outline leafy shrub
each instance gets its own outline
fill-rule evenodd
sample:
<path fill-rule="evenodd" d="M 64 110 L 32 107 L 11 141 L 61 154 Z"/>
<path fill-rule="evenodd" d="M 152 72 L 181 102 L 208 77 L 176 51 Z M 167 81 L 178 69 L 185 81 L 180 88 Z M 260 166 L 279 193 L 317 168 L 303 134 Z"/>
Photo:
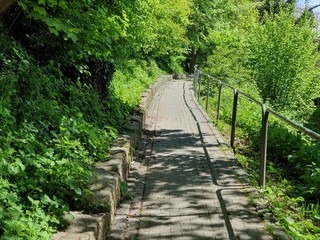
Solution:
<path fill-rule="evenodd" d="M 290 112 L 297 111 L 302 108 L 310 107 L 313 99 L 317 97 L 319 86 L 319 72 L 316 66 L 320 54 L 316 51 L 317 46 L 314 44 L 317 34 L 311 26 L 310 21 L 306 18 L 301 18 L 299 22 L 296 22 L 296 17 L 289 9 L 283 9 L 277 14 L 271 14 L 266 17 L 264 24 L 258 24 L 250 39 L 249 43 L 250 57 L 249 62 L 252 66 L 253 72 L 253 76 L 260 90 L 261 95 L 264 101 L 269 101 L 276 109 L 281 110 L 289 108 Z"/>
<path fill-rule="evenodd" d="M 183 62 L 185 61 L 185 57 L 179 56 L 176 57 L 172 56 L 170 57 L 169 68 L 169 72 L 176 73 L 176 74 L 180 74 L 184 73 L 184 70 L 182 66 Z"/>
<path fill-rule="evenodd" d="M 112 141 L 116 138 L 117 134 L 117 130 L 111 127 L 107 127 L 107 129 L 102 129 L 96 126 L 85 121 L 84 120 L 81 113 L 79 113 L 78 116 L 74 116 L 77 118 L 69 118 L 63 117 L 60 127 L 60 135 L 64 138 L 70 140 L 78 141 L 88 152 L 88 157 L 90 157 L 93 161 L 106 160 L 108 147 Z"/>
<path fill-rule="evenodd" d="M 0 82 L 3 87 L 0 91 L 2 97 L 0 103 L 0 118 L 1 122 L 0 133 L 0 235 L 1 239 L 50 239 L 50 235 L 59 226 L 63 226 L 62 215 L 71 208 L 77 208 L 77 203 L 82 201 L 83 195 L 91 178 L 91 172 L 89 167 L 94 161 L 105 160 L 108 148 L 117 135 L 116 125 L 112 126 L 106 116 L 107 106 L 98 101 L 98 97 L 91 87 L 74 84 L 70 81 L 63 79 L 59 68 L 52 63 L 45 66 L 40 66 L 35 63 L 34 59 L 27 54 L 20 45 L 8 37 L 1 35 L 2 54 L 0 60 Z"/>
<path fill-rule="evenodd" d="M 118 134 L 125 126 L 130 114 L 136 107 L 140 99 L 140 93 L 161 73 L 154 62 L 141 62 L 129 61 L 130 65 L 117 72 L 115 79 L 106 99 L 100 99 L 97 93 L 90 84 L 64 76 L 60 66 L 49 60 L 46 65 L 40 66 L 16 41 L 2 34 L 2 39 L 0 43 L 2 50 L 0 57 L 0 83 L 3 87 L 0 91 L 2 97 L 0 101 L 0 211 L 0 238 L 5 239 L 50 239 L 50 235 L 59 227 L 64 225 L 62 218 L 66 211 L 73 209 L 91 211 L 86 201 L 88 194 L 87 187 L 92 177 L 91 166 L 94 162 L 107 160 L 107 151 Z"/>
<path fill-rule="evenodd" d="M 125 103 L 129 104 L 130 107 L 137 107 L 141 99 L 140 95 L 142 91 L 148 87 L 156 77 L 160 76 L 162 73 L 156 66 L 154 62 L 148 63 L 144 61 L 140 62 L 134 60 L 130 60 L 132 61 L 128 61 L 127 65 L 121 67 L 115 72 L 113 80 L 111 84 L 111 89 L 117 97 L 121 99 Z"/>
<path fill-rule="evenodd" d="M 280 120 L 274 120 L 270 119 L 268 131 L 268 158 L 273 161 L 279 161 L 279 162 L 283 161 L 287 162 L 287 161 L 292 154 L 298 150 L 301 143 L 301 136 L 295 130 L 279 121 Z"/>
<path fill-rule="evenodd" d="M 0 178 L 0 222 L 1 227 L 0 232 L 1 239 L 50 239 L 50 234 L 55 230 L 49 226 L 48 222 L 53 222 L 57 223 L 59 221 L 57 219 L 49 216 L 39 207 L 40 203 L 39 201 L 35 201 L 31 198 L 28 198 L 32 205 L 27 209 L 23 209 L 19 202 L 20 202 L 19 196 L 17 194 L 14 190 L 14 186 L 4 179 Z"/>

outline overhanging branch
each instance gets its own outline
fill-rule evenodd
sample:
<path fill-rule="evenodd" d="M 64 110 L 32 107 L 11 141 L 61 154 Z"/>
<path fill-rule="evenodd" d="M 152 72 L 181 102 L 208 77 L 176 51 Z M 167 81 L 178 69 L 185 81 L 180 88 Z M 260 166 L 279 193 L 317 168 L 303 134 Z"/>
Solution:
<path fill-rule="evenodd" d="M 315 8 L 320 7 L 320 4 L 314 6 L 310 8 L 309 7 L 309 12 L 313 11 Z"/>

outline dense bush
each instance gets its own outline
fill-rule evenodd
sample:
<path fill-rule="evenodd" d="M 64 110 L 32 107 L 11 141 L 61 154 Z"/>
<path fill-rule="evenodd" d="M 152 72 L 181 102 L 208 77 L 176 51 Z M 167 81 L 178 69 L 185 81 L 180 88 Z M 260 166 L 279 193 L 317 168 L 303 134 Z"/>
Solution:
<path fill-rule="evenodd" d="M 40 66 L 34 58 L 14 39 L 6 35 L 1 29 L 0 82 L 1 86 L 0 117 L 1 124 L 0 131 L 0 232 L 1 239 L 49 239 L 51 234 L 64 224 L 62 216 L 71 209 L 78 209 L 82 202 L 92 175 L 90 167 L 94 162 L 106 160 L 108 149 L 127 121 L 130 113 L 136 108 L 140 98 L 140 93 L 155 79 L 161 74 L 155 63 L 138 62 L 132 61 L 130 65 L 116 71 L 115 80 L 108 92 L 107 98 L 101 100 L 91 84 L 81 80 L 69 78 L 64 75 L 60 67 L 51 61 Z M 124 78 L 118 77 L 124 72 Z"/>
<path fill-rule="evenodd" d="M 253 77 L 259 87 L 260 93 L 264 101 L 269 101 L 276 109 L 281 110 L 289 108 L 291 113 L 298 112 L 302 107 L 304 112 L 308 112 L 313 104 L 313 100 L 319 94 L 318 90 L 320 86 L 319 75 L 319 70 L 315 67 L 319 59 L 319 53 L 316 52 L 317 46 L 315 43 L 317 36 L 317 31 L 313 29 L 310 22 L 307 18 L 303 18 L 297 23 L 295 17 L 290 10 L 283 9 L 276 15 L 272 14 L 266 17 L 264 24 L 258 24 L 250 38 L 249 42 L 250 56 L 249 61 L 253 69 Z M 291 114 L 292 117 L 297 114 Z"/>
<path fill-rule="evenodd" d="M 91 173 L 88 167 L 92 162 L 106 159 L 107 150 L 116 135 L 116 126 L 110 126 L 108 130 L 101 127 L 101 120 L 95 121 L 95 108 L 101 116 L 106 109 L 101 103 L 98 110 L 95 106 L 100 103 L 91 99 L 98 99 L 97 94 L 89 87 L 82 89 L 82 87 L 63 80 L 59 69 L 50 64 L 39 67 L 35 62 L 17 42 L 1 33 L 2 45 L 0 81 L 2 98 L 0 104 L 1 112 L 0 151 L 1 211 L 0 215 L 1 235 L 3 239 L 46 239 L 54 230 L 54 226 L 62 225 L 61 218 L 63 213 L 69 209 L 73 202 L 81 198 L 90 179 Z"/>
<path fill-rule="evenodd" d="M 152 80 L 156 78 L 157 76 L 161 75 L 162 71 L 158 69 L 157 64 L 153 61 L 149 63 L 145 61 L 140 61 L 140 63 L 134 60 L 129 60 L 126 65 L 118 68 L 114 75 L 112 85 L 111 83 L 110 89 L 124 102 L 128 104 L 132 107 L 137 107 L 139 103 L 140 99 L 140 93 L 147 87 L 151 84 Z"/>

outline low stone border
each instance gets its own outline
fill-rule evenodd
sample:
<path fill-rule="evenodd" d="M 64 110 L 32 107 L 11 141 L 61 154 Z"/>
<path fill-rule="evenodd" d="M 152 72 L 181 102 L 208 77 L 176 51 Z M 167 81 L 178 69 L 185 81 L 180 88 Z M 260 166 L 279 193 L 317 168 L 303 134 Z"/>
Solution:
<path fill-rule="evenodd" d="M 129 173 L 130 164 L 133 159 L 133 154 L 134 150 L 138 145 L 142 128 L 144 127 L 145 117 L 154 94 L 165 82 L 172 79 L 172 75 L 167 75 L 160 78 L 146 91 L 142 95 L 142 100 L 137 114 L 132 116 L 129 124 L 128 124 L 126 133 L 120 136 L 113 145 L 109 152 L 110 160 L 98 163 L 93 167 L 94 176 L 91 184 L 89 188 L 94 194 L 94 196 L 90 198 L 90 205 L 99 206 L 104 206 L 109 205 L 109 208 L 98 214 L 86 214 L 79 212 L 71 212 L 73 219 L 65 218 L 69 225 L 65 231 L 54 234 L 52 238 L 54 240 L 102 240 L 106 239 L 116 208 L 120 201 L 121 195 L 120 184 L 126 180 Z"/>

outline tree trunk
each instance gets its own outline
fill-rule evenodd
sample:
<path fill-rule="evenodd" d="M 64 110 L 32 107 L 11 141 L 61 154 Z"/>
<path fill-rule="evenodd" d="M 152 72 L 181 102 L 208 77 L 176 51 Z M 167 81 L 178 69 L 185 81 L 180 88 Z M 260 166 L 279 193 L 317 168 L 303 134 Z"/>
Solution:
<path fill-rule="evenodd" d="M 99 61 L 91 61 L 89 64 L 89 69 L 92 75 L 91 76 L 91 81 L 90 81 L 94 90 L 98 93 L 100 102 L 105 101 L 108 93 L 108 89 L 112 79 L 113 74 L 115 70 L 114 66 L 111 62 Z"/>
<path fill-rule="evenodd" d="M 5 12 L 6 9 L 14 3 L 17 1 L 15 0 L 1 0 L 0 3 L 0 15 Z"/>
<path fill-rule="evenodd" d="M 192 50 L 190 54 L 189 73 L 193 73 L 194 71 L 194 67 L 196 64 L 199 53 L 199 51 L 197 49 L 193 48 L 192 49 Z"/>

